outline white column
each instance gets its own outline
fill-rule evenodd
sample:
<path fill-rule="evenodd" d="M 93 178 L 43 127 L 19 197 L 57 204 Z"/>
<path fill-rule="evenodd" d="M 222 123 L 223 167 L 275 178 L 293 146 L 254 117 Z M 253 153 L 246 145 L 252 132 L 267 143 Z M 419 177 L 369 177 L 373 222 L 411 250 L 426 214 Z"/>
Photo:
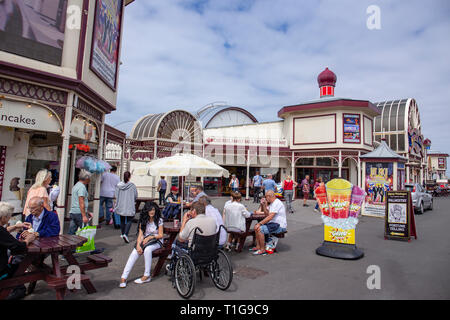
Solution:
<path fill-rule="evenodd" d="M 60 234 L 63 234 L 64 222 L 66 207 L 69 207 L 65 202 L 67 193 L 68 163 L 68 154 L 70 138 L 70 129 L 72 117 L 72 112 L 73 108 L 72 105 L 75 105 L 77 98 L 74 93 L 73 95 L 69 95 L 71 100 L 68 106 L 66 107 L 65 112 L 64 126 L 62 136 L 63 140 L 62 145 L 59 178 L 60 192 L 59 196 L 57 200 L 57 210 L 58 216 L 60 223 Z"/>
<path fill-rule="evenodd" d="M 357 178 L 358 176 L 357 181 L 357 183 L 360 188 L 362 188 L 361 170 L 361 163 L 360 156 L 361 154 L 359 150 L 358 155 L 358 160 L 357 169 L 358 173 Z"/>
<path fill-rule="evenodd" d="M 421 185 L 423 185 L 424 179 L 424 172 L 423 167 L 421 164 L 420 173 L 420 181 Z"/>
<path fill-rule="evenodd" d="M 71 194 L 71 191 L 75 183 L 75 181 L 77 177 L 75 177 L 75 170 L 77 151 L 75 145 L 73 147 L 71 159 L 70 170 L 69 175 L 68 190 L 67 194 Z M 67 197 L 66 196 L 69 205 L 71 202 L 71 195 Z M 69 217 L 69 213 L 67 211 L 64 216 Z"/>
<path fill-rule="evenodd" d="M 296 181 L 295 176 L 295 166 L 294 153 L 292 150 L 291 157 L 291 179 L 294 181 Z M 292 200 L 295 200 L 296 188 L 294 188 L 293 196 Z"/>
<path fill-rule="evenodd" d="M 340 179 L 342 176 L 342 152 L 343 151 L 339 150 L 339 157 L 338 168 L 339 168 L 338 175 Z"/>
<path fill-rule="evenodd" d="M 123 176 L 124 168 L 124 157 L 126 145 L 125 138 L 122 143 L 121 159 L 120 164 L 119 173 L 118 171 L 119 177 Z"/>
<path fill-rule="evenodd" d="M 396 191 L 398 190 L 397 185 L 398 187 L 398 177 L 399 179 L 397 172 L 398 174 L 398 162 L 394 162 L 393 165 L 393 190 Z"/>
<path fill-rule="evenodd" d="M 410 180 L 410 167 L 405 165 L 406 177 L 406 183 L 409 183 L 410 182 L 409 178 Z"/>
<path fill-rule="evenodd" d="M 247 161 L 246 184 L 246 200 L 249 200 L 249 181 L 250 177 L 249 173 L 250 165 L 250 147 L 247 151 Z"/>
<path fill-rule="evenodd" d="M 93 212 L 93 225 L 98 225 L 99 216 L 100 198 L 101 178 L 101 174 L 96 174 L 95 189 L 94 193 Z M 104 142 L 103 144 L 105 133 L 105 124 L 104 126 L 105 115 L 103 115 L 101 128 L 100 133 L 99 141 L 100 141 L 98 145 L 97 156 L 99 160 L 103 160 L 103 148 Z"/>

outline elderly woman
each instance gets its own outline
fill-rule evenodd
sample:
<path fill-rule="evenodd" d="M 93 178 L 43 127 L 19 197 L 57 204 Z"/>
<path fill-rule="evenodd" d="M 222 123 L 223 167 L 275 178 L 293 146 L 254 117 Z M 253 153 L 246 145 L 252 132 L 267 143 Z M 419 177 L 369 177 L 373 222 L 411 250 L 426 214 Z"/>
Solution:
<path fill-rule="evenodd" d="M 47 190 L 48 187 L 52 179 L 52 173 L 46 169 L 41 169 L 36 175 L 35 183 L 31 187 L 28 191 L 23 213 L 26 217 L 30 214 L 29 207 L 28 207 L 30 199 L 35 197 L 39 197 L 44 199 L 44 207 L 49 211 L 51 211 L 49 196 Z"/>
<path fill-rule="evenodd" d="M 24 228 L 31 228 L 31 223 L 19 223 L 13 226 L 7 226 L 13 212 L 14 208 L 13 206 L 5 202 L 0 202 L 0 281 L 13 275 L 19 265 L 14 265 L 8 264 L 8 249 L 12 255 L 24 254 L 28 245 L 36 239 L 36 235 L 32 233 L 27 234 L 23 241 L 19 241 L 12 236 L 9 232 L 20 232 Z"/>

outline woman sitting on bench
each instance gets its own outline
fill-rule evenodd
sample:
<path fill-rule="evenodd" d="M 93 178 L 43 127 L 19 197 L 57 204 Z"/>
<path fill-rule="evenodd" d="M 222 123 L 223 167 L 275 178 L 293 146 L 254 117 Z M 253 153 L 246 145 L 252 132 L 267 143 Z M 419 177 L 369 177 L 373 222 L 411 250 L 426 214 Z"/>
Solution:
<path fill-rule="evenodd" d="M 150 274 L 152 261 L 152 252 L 162 247 L 163 229 L 163 221 L 161 218 L 161 213 L 158 205 L 152 201 L 148 201 L 145 205 L 140 216 L 139 225 L 139 235 L 135 247 L 129 257 L 121 278 L 120 287 L 125 288 L 127 283 L 127 279 L 134 265 L 140 256 L 144 254 L 145 264 L 145 271 L 143 276 L 133 281 L 138 284 L 149 283 L 151 280 Z"/>
<path fill-rule="evenodd" d="M 242 195 L 238 192 L 231 192 L 232 201 L 227 203 L 224 208 L 224 215 L 223 220 L 225 226 L 229 232 L 246 232 L 246 218 L 250 218 L 251 214 L 241 202 Z M 234 245 L 238 248 L 238 239 L 233 239 L 233 235 L 230 233 L 228 242 L 225 246 L 225 250 L 230 251 Z"/>

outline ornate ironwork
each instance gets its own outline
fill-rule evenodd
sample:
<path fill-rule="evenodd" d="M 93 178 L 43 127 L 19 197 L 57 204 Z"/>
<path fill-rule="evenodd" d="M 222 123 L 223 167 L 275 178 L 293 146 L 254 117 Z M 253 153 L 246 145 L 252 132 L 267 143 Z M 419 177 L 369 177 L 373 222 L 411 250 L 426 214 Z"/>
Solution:
<path fill-rule="evenodd" d="M 22 97 L 36 100 L 37 101 L 43 101 L 49 103 L 54 103 L 63 105 L 67 104 L 68 94 L 67 92 L 55 89 L 37 85 L 15 80 L 0 77 L 0 93 L 8 94 Z"/>

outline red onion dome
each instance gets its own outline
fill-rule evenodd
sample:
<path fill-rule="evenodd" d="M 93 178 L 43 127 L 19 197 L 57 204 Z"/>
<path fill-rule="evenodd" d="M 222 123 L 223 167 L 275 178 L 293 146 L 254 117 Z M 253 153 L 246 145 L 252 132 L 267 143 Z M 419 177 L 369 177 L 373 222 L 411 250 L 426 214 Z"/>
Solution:
<path fill-rule="evenodd" d="M 328 66 L 325 70 L 320 73 L 317 79 L 318 81 L 319 87 L 326 86 L 332 86 L 334 87 L 337 80 L 335 73 L 328 69 Z"/>

